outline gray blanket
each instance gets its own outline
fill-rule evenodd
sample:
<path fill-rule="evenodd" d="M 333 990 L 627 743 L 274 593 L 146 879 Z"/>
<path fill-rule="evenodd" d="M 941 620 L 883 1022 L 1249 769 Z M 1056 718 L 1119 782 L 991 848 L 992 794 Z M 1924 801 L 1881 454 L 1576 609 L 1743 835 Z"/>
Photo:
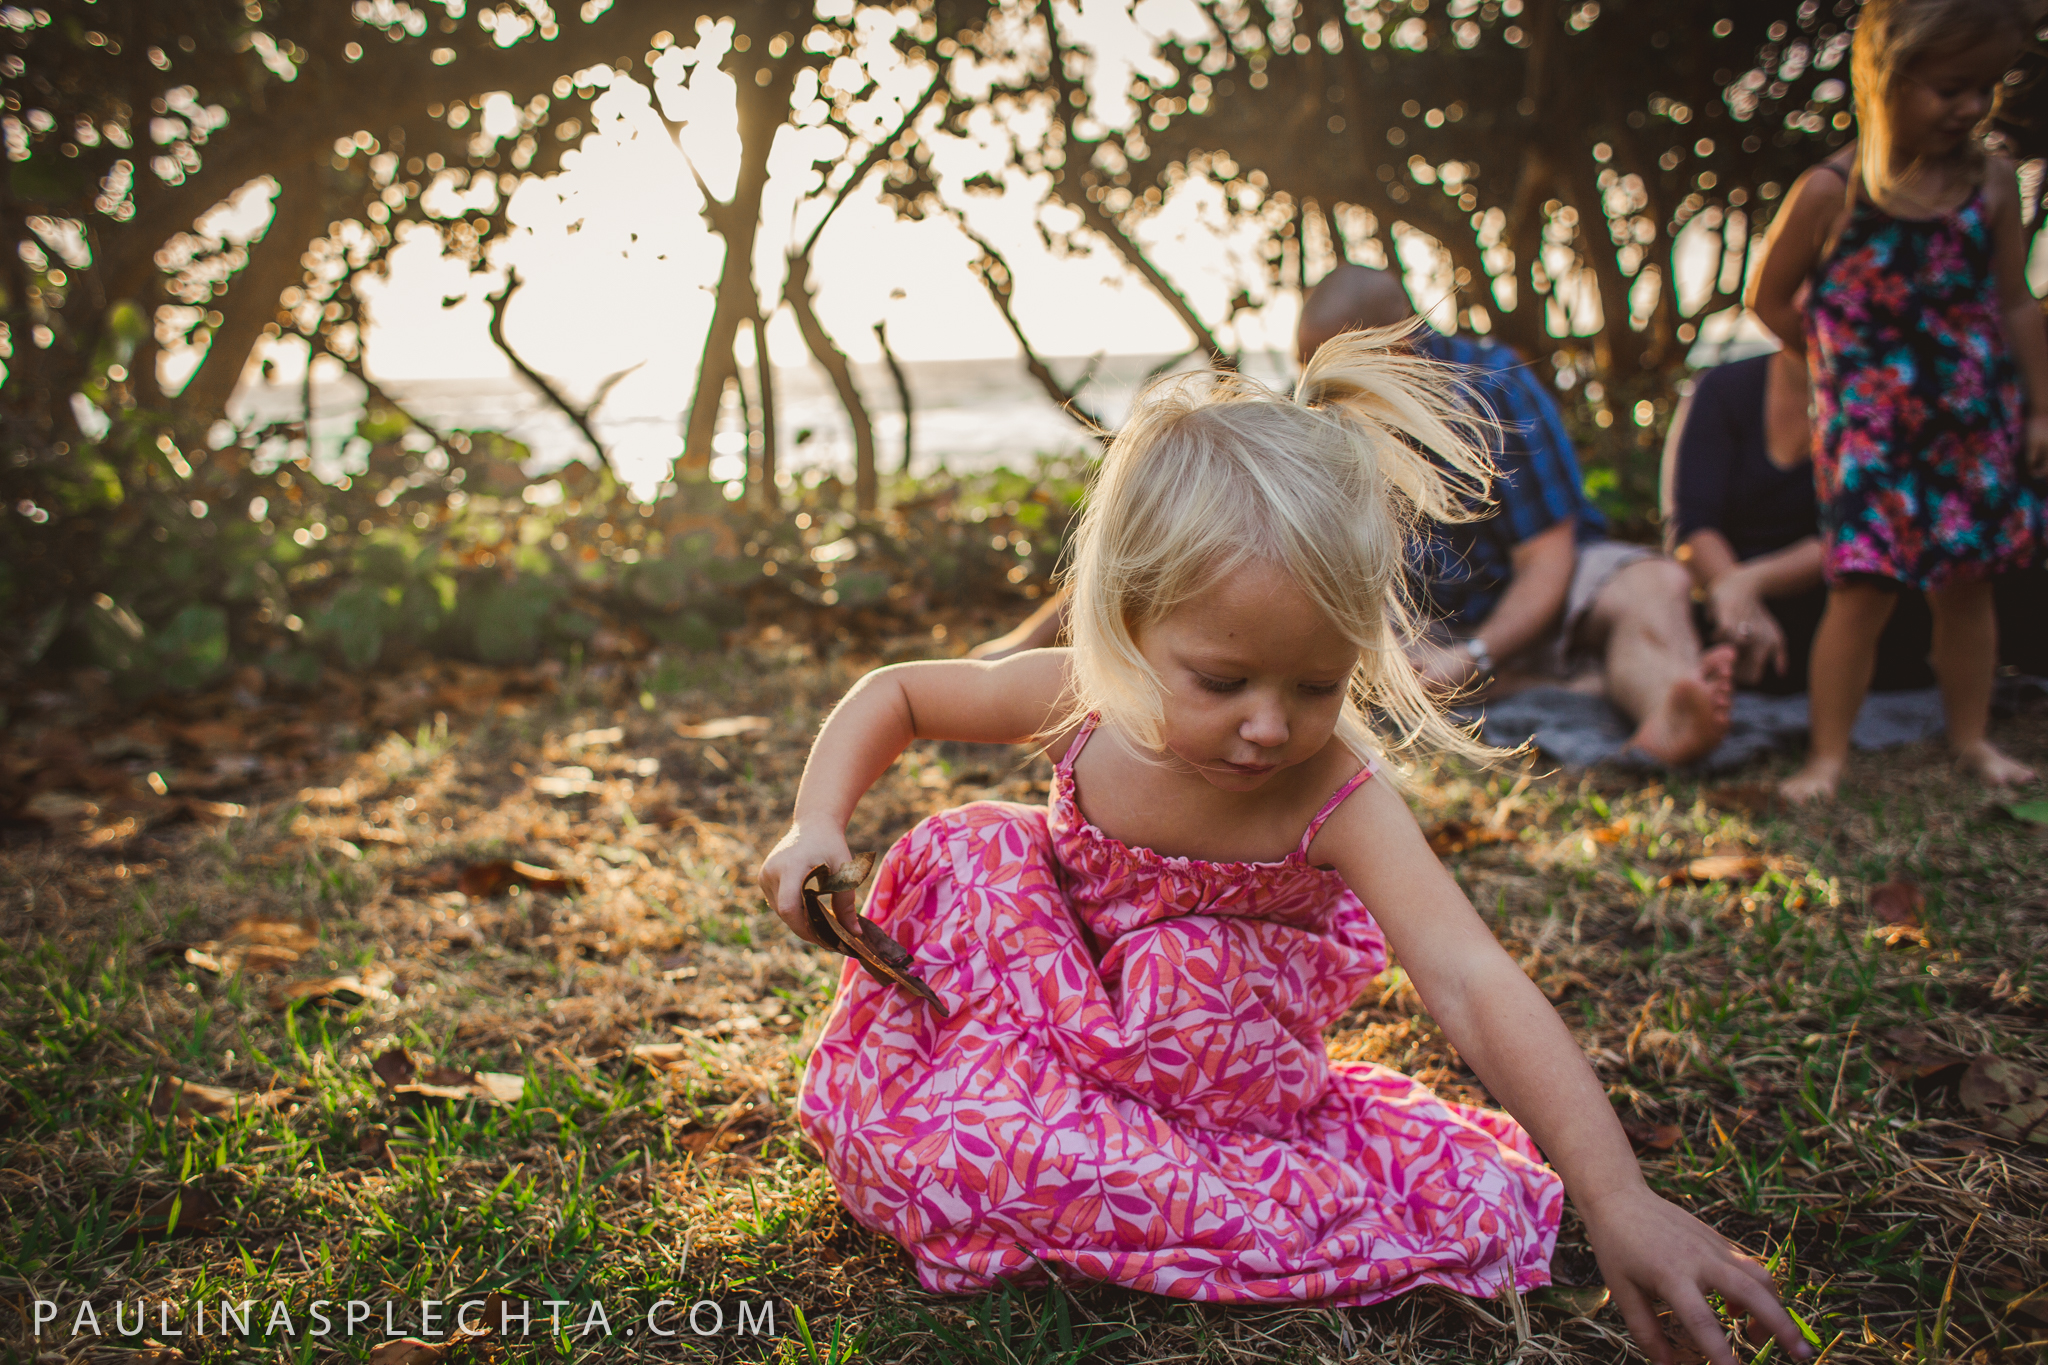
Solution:
<path fill-rule="evenodd" d="M 1603 698 L 1555 687 L 1540 687 L 1521 692 L 1485 706 L 1483 736 L 1487 743 L 1511 748 L 1531 739 L 1548 756 L 1567 767 L 1580 768 L 1606 763 L 1639 770 L 1663 766 L 1626 747 L 1633 726 Z M 1800 741 L 1808 730 L 1808 702 L 1804 695 L 1778 697 L 1749 692 L 1737 692 L 1729 734 L 1707 758 L 1694 766 L 1695 771 L 1717 772 L 1735 768 L 1768 751 Z M 1940 736 L 1944 728 L 1943 707 L 1938 689 L 1871 694 L 1859 714 L 1851 740 L 1861 750 L 1878 750 Z M 2009 712 L 2030 693 L 2048 693 L 2048 680 L 2026 677 L 2001 679 L 1994 708 Z"/>

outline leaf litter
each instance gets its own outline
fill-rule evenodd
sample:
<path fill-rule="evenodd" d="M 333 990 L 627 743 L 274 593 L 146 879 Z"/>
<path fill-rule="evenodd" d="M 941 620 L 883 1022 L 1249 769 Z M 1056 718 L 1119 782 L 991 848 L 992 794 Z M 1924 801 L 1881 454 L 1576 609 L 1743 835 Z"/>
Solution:
<path fill-rule="evenodd" d="M 142 925 L 133 995 L 60 1062 L 42 988 L 9 994 L 18 1094 L 126 1097 L 195 1139 L 245 1128 L 265 1145 L 330 1138 L 323 1177 L 280 1171 L 255 1245 L 283 1251 L 252 1292 L 264 1298 L 312 1284 L 297 1263 L 382 1233 L 362 1201 L 394 1198 L 431 1149 L 448 1186 L 479 1200 L 516 1172 L 544 1172 L 539 1217 L 588 1198 L 619 1231 L 600 1234 L 608 1264 L 688 1277 L 713 1295 L 742 1284 L 869 1335 L 874 1358 L 937 1360 L 915 1312 L 958 1325 L 982 1309 L 923 1296 L 898 1250 L 846 1220 L 791 1117 L 797 1081 L 840 961 L 789 938 L 752 892 L 752 868 L 778 834 L 820 714 L 867 666 L 930 651 L 929 639 L 824 652 L 764 630 L 654 691 L 658 662 L 496 669 L 428 663 L 371 681 L 336 676 L 299 698 L 274 687 L 230 725 L 226 694 L 164 699 L 110 727 L 111 699 L 82 686 L 59 702 L 11 702 L 0 765 L 24 784 L 0 859 L 14 962 L 0 982 L 25 981 L 25 951 L 100 963 L 118 925 Z M 1888 758 L 1858 771 L 1855 800 L 1824 814 L 1781 811 L 1769 777 L 1709 790 L 1595 776 L 1428 774 L 1410 786 L 1418 816 L 1505 946 L 1563 1007 L 1656 1186 L 1775 1263 L 1804 1316 L 1828 1326 L 1832 1360 L 1896 1360 L 1932 1327 L 1949 1267 L 1965 1256 L 1948 1309 L 1947 1341 L 1991 1360 L 2025 1358 L 2034 1288 L 2048 1282 L 2048 1183 L 2041 1152 L 2048 1003 L 2031 970 L 2048 930 L 2040 842 L 2016 813 L 1994 820 L 1943 764 Z M 1574 1218 L 1560 1243 L 1558 1289 L 1532 1296 L 1522 1317 L 1431 1290 L 1361 1311 L 1169 1309 L 1138 1296 L 1078 1290 L 1087 1314 L 1137 1330 L 1103 1359 L 1351 1358 L 1402 1362 L 1620 1357 L 1623 1335 Z M 855 847 L 885 848 L 924 813 L 974 798 L 1043 801 L 1050 768 L 1027 754 L 975 766 L 920 745 L 880 781 L 848 832 Z M 1334 1057 L 1401 1067 L 1453 1098 L 1489 1102 L 1396 968 L 1332 1029 Z M 66 1208 L 121 1180 L 132 1158 L 114 1132 L 48 1125 L 0 1098 L 0 1170 L 32 1173 Z M 168 1297 L 194 1281 L 226 1217 L 193 1204 L 134 1285 Z M 167 1192 L 211 1189 L 145 1162 L 130 1227 L 169 1226 Z M 525 1124 L 544 1136 L 454 1153 L 433 1146 L 440 1124 Z M 36 1209 L 0 1176 L 1 1212 L 26 1228 Z M 2036 716 L 2015 747 L 2037 758 L 2048 734 Z M 1928 944 L 1928 887 L 1940 888 L 1940 946 Z M 139 1090 L 129 1058 L 140 1053 L 162 1078 Z M 238 978 L 268 973 L 279 987 L 241 994 Z M 97 754 L 64 736 L 119 734 Z M 418 1255 L 449 1257 L 453 1242 L 420 1242 Z"/>

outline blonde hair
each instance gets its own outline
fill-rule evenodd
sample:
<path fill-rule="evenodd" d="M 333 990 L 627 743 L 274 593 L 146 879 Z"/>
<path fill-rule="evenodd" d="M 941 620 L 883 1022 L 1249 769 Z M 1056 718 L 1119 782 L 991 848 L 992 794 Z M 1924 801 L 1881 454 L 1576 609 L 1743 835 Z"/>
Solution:
<path fill-rule="evenodd" d="M 2032 15 L 2040 6 L 2027 0 L 1867 0 L 1856 20 L 1851 66 L 1858 134 L 1857 169 L 1867 194 L 1882 204 L 1901 178 L 1890 165 L 1893 139 L 1892 107 L 1899 83 L 1917 63 L 1954 55 L 1998 37 L 2010 36 L 2016 54 L 2030 32 Z M 1959 153 L 1967 167 L 1980 166 L 1984 152 L 1980 135 L 1967 139 Z M 1986 121 L 1996 114 L 2001 87 Z"/>
<path fill-rule="evenodd" d="M 1136 636 L 1234 568 L 1259 559 L 1280 566 L 1359 651 L 1339 733 L 1356 751 L 1375 735 L 1368 717 L 1376 712 L 1394 725 L 1393 749 L 1415 744 L 1484 761 L 1500 756 L 1447 719 L 1402 652 L 1418 617 L 1407 596 L 1407 569 L 1418 518 L 1465 522 L 1485 514 L 1492 467 L 1483 412 L 1458 386 L 1456 369 L 1414 354 L 1401 344 L 1419 322 L 1346 334 L 1324 343 L 1309 361 L 1292 400 L 1238 374 L 1173 377 L 1147 389 L 1105 456 L 1079 520 L 1069 571 L 1073 682 L 1071 721 L 1095 711 L 1145 750 L 1161 751 L 1165 684 L 1138 649 Z"/>

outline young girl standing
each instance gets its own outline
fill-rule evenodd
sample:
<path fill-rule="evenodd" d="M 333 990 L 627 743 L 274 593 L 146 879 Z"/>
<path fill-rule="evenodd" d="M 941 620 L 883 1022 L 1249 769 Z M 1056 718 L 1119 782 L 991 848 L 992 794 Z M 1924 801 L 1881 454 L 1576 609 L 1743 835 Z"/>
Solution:
<path fill-rule="evenodd" d="M 1781 788 L 1794 801 L 1833 794 L 1846 761 L 1852 727 L 1870 682 L 1877 640 L 1901 591 L 1926 592 L 1934 619 L 1933 661 L 1943 692 L 1950 742 L 1963 763 L 1993 785 L 2031 781 L 2034 772 L 1997 750 L 1986 737 L 1997 655 L 1992 577 L 2027 565 L 2043 543 L 2042 499 L 2022 481 L 2022 462 L 2048 476 L 2048 333 L 2025 278 L 2025 245 L 2015 173 L 2009 162 L 1984 154 L 1978 134 L 2029 32 L 2025 0 L 1869 0 L 1858 18 L 1852 62 L 1860 140 L 1800 178 L 1774 223 L 1751 299 L 1759 318 L 1809 364 L 1814 399 L 1814 453 L 1829 600 L 1812 649 L 1811 750 L 1805 766 Z M 1794 296 L 1811 282 L 1803 311 Z"/>
<path fill-rule="evenodd" d="M 1394 718 L 1403 741 L 1476 752 L 1435 709 L 1403 655 L 1402 567 L 1416 516 L 1461 516 L 1455 492 L 1483 490 L 1487 463 L 1434 363 L 1386 347 L 1387 334 L 1347 334 L 1316 353 L 1291 400 L 1232 376 L 1151 390 L 1106 456 L 1081 520 L 1071 572 L 1073 648 L 1029 651 L 1001 661 L 895 664 L 861 679 L 823 726 L 802 779 L 791 828 L 763 864 L 762 888 L 793 931 L 809 939 L 799 888 L 812 869 L 849 863 L 845 826 L 858 799 L 914 738 L 1050 743 L 1060 759 L 1048 808 L 980 802 L 927 818 L 885 856 L 867 909 L 908 950 L 938 1005 L 849 966 L 802 1085 L 800 1117 L 855 1217 L 903 1243 L 932 1291 L 959 1292 L 1054 1271 L 1191 1300 L 1365 1304 L 1427 1284 L 1480 1296 L 1543 1286 L 1568 1189 L 1628 1324 L 1657 1359 L 1670 1358 L 1649 1304 L 1664 1299 L 1715 1362 L 1735 1359 L 1703 1295 L 1711 1291 L 1760 1318 L 1789 1352 L 1810 1354 L 1761 1267 L 1646 1187 L 1606 1096 L 1563 1025 L 1442 868 L 1368 746 L 1367 708 Z M 1517 1117 L 1452 1104 L 1389 1068 L 1329 1061 L 1321 1034 L 1386 966 L 1389 944 L 1460 1055 Z M 1409 441 L 1436 452 L 1455 475 L 1440 475 Z M 854 923 L 850 892 L 834 912 Z"/>

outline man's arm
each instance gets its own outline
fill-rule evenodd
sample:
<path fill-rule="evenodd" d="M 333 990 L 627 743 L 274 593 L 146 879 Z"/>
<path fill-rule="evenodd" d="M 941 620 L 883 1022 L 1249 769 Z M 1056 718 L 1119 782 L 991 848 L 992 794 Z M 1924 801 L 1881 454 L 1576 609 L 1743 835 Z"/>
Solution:
<path fill-rule="evenodd" d="M 1565 607 L 1577 557 L 1574 519 L 1566 518 L 1516 545 L 1510 553 L 1513 576 L 1493 609 L 1472 636 L 1482 641 L 1493 660 L 1504 661 L 1538 641 L 1557 621 Z M 1411 645 L 1408 656 L 1429 683 L 1453 689 L 1477 680 L 1478 664 L 1463 647 L 1424 640 Z"/>
<path fill-rule="evenodd" d="M 1512 578 L 1493 610 L 1475 633 L 1495 660 L 1506 660 L 1539 640 L 1557 623 L 1565 608 L 1577 559 L 1575 520 L 1567 518 L 1515 546 L 1511 552 Z"/>

